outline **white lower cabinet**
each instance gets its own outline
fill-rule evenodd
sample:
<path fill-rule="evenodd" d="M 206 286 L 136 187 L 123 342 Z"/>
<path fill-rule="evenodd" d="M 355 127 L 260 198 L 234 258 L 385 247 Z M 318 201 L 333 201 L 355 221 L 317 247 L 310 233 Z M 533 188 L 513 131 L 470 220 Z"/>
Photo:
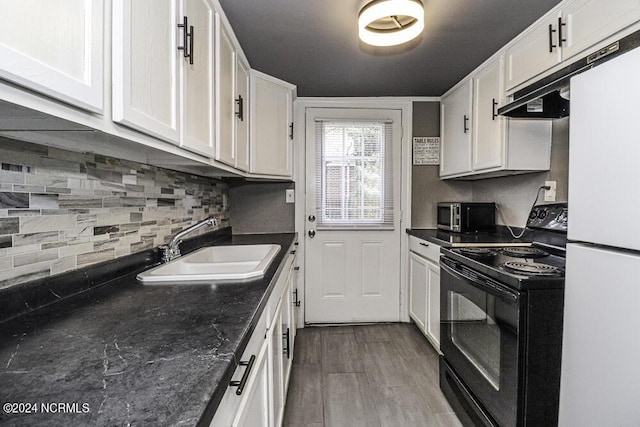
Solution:
<path fill-rule="evenodd" d="M 281 425 L 284 412 L 285 397 L 284 394 L 284 373 L 282 356 L 284 352 L 283 338 L 282 305 L 283 301 L 281 300 L 277 307 L 273 325 L 270 329 L 267 338 L 270 348 L 269 369 L 272 380 L 271 388 L 272 402 L 271 408 L 273 412 L 272 417 L 275 426 Z"/>
<path fill-rule="evenodd" d="M 440 246 L 415 237 L 410 235 L 409 286 L 409 315 L 435 348 L 439 351 L 440 333 L 440 277 L 439 258 Z"/>
<path fill-rule="evenodd" d="M 269 426 L 270 415 L 269 412 L 269 386 L 268 353 L 268 347 L 264 341 L 255 359 L 253 367 L 255 374 L 251 377 L 252 383 L 247 385 L 247 392 L 246 397 L 242 401 L 231 426 L 246 426 L 265 427 Z"/>
<path fill-rule="evenodd" d="M 293 356 L 293 339 L 296 333 L 292 333 L 294 312 L 292 294 L 293 269 L 295 261 L 295 250 L 287 260 L 278 280 L 237 367 L 230 383 L 211 423 L 210 427 L 243 427 L 278 426 L 282 425 L 290 372 Z"/>

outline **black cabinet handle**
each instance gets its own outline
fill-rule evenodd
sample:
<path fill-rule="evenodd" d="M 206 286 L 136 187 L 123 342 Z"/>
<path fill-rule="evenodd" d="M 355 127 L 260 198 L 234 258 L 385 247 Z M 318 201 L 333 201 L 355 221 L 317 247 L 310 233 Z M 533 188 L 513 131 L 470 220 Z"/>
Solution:
<path fill-rule="evenodd" d="M 182 24 L 177 24 L 177 27 L 182 29 L 183 42 L 183 46 L 177 46 L 177 49 L 183 51 L 183 58 L 189 58 L 189 64 L 193 65 L 193 55 L 194 33 L 194 27 L 188 25 L 188 17 L 184 16 Z"/>
<path fill-rule="evenodd" d="M 237 111 L 235 113 L 236 117 L 242 121 L 243 121 L 243 109 L 244 111 L 243 99 L 242 95 L 239 95 L 235 102 L 238 107 Z"/>
<path fill-rule="evenodd" d="M 465 134 L 469 131 L 468 124 L 469 119 L 466 114 L 465 116 L 464 114 L 463 119 L 463 130 Z"/>
<path fill-rule="evenodd" d="M 562 17 L 559 17 L 558 20 L 558 45 L 560 48 L 564 44 L 562 43 L 567 41 L 567 39 L 563 37 L 562 28 L 567 24 L 562 22 Z"/>
<path fill-rule="evenodd" d="M 419 245 L 427 247 L 429 247 L 429 244 L 428 243 L 420 242 Z"/>
<path fill-rule="evenodd" d="M 177 27 L 182 29 L 182 46 L 177 46 L 177 49 L 182 51 L 183 53 L 183 57 L 186 58 L 188 57 L 188 42 L 189 34 L 187 29 L 188 27 L 188 17 L 184 15 L 183 19 L 183 23 L 181 24 L 177 24 Z"/>
<path fill-rule="evenodd" d="M 194 28 L 195 27 L 191 26 L 189 28 L 190 30 L 188 34 L 189 38 L 189 51 L 188 55 L 189 59 L 189 64 L 192 65 L 194 64 Z"/>
<path fill-rule="evenodd" d="M 286 342 L 286 345 L 284 350 L 284 354 L 286 354 L 288 360 L 289 358 L 290 360 L 290 328 L 287 328 L 286 332 L 284 333 L 283 334 L 283 340 L 287 341 Z"/>
<path fill-rule="evenodd" d="M 234 387 L 238 387 L 236 391 L 236 395 L 241 395 L 243 391 L 256 358 L 253 354 L 248 361 L 243 361 L 239 362 L 239 366 L 247 366 L 247 367 L 240 381 L 231 381 L 230 386 Z"/>
<path fill-rule="evenodd" d="M 289 136 L 292 141 L 294 137 L 294 128 L 293 121 L 289 126 L 290 130 L 290 134 Z"/>
<path fill-rule="evenodd" d="M 549 52 L 552 53 L 554 48 L 558 47 L 554 44 L 553 43 L 553 33 L 557 32 L 554 30 L 552 24 L 549 24 L 548 30 L 549 40 Z"/>
<path fill-rule="evenodd" d="M 296 252 L 296 250 L 291 250 L 290 253 L 292 255 L 294 255 Z"/>
<path fill-rule="evenodd" d="M 298 297 L 298 289 L 296 288 L 293 292 L 294 296 L 294 300 L 293 305 L 296 307 L 300 307 L 301 302 Z"/>
<path fill-rule="evenodd" d="M 497 116 L 497 107 L 498 103 L 496 101 L 494 97 L 492 100 L 492 120 L 496 121 L 495 120 Z"/>

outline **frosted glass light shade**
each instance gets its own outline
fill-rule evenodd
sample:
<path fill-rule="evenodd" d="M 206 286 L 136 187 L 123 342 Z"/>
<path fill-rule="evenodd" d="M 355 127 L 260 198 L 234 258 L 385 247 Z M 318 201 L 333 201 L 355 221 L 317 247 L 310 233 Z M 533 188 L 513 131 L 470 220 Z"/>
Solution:
<path fill-rule="evenodd" d="M 391 46 L 401 44 L 409 41 L 420 35 L 424 28 L 424 9 L 422 3 L 418 0 L 374 0 L 366 5 L 360 12 L 358 22 L 360 39 L 365 43 L 376 46 Z M 371 25 L 384 19 L 396 24 L 389 27 Z M 408 22 L 404 23 L 398 17 L 410 18 Z"/>

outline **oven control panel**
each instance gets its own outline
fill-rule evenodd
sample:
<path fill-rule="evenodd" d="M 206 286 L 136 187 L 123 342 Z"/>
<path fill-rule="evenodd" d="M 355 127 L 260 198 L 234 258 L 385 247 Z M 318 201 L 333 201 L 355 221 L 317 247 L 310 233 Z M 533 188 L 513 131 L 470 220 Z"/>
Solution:
<path fill-rule="evenodd" d="M 568 203 L 560 203 L 558 204 L 538 205 L 533 207 L 529 215 L 527 226 L 530 228 L 541 229 L 566 233 L 568 225 Z"/>

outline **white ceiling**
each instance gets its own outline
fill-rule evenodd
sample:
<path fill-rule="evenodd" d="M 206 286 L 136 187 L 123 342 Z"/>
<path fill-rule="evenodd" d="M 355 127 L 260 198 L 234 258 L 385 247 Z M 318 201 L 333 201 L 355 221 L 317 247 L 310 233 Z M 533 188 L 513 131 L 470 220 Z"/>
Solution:
<path fill-rule="evenodd" d="M 297 85 L 299 96 L 439 96 L 560 1 L 558 0 L 424 0 L 426 22 L 424 36 L 405 45 L 388 48 L 374 48 L 360 42 L 357 35 L 357 13 L 368 0 L 219 0 L 252 67 Z"/>

